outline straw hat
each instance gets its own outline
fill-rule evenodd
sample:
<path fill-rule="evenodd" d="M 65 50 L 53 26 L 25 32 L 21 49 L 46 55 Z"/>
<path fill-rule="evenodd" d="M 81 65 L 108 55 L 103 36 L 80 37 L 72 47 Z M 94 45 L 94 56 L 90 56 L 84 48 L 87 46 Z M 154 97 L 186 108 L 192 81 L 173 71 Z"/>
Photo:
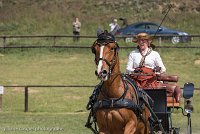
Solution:
<path fill-rule="evenodd" d="M 153 39 L 149 34 L 145 33 L 140 33 L 138 34 L 133 38 L 132 42 L 133 42 L 137 43 L 138 41 L 138 40 L 142 39 L 146 39 L 150 41 L 150 48 L 151 46 L 154 50 L 155 46 L 156 45 L 152 44 Z"/>
<path fill-rule="evenodd" d="M 134 37 L 132 41 L 136 43 L 137 41 L 138 43 L 138 40 L 142 39 L 146 39 L 152 41 L 152 38 L 149 34 L 145 33 L 140 33 L 138 34 Z"/>

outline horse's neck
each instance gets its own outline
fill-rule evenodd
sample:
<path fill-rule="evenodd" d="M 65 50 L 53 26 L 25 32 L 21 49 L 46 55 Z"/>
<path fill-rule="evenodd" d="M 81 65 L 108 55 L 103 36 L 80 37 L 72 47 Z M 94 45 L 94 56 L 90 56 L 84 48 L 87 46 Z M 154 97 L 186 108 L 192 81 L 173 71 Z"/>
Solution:
<path fill-rule="evenodd" d="M 112 78 L 111 76 L 109 80 L 105 81 L 102 88 L 103 88 L 102 90 L 106 96 L 107 97 L 111 98 L 115 98 L 121 96 L 121 92 L 120 91 L 122 83 L 121 75 L 119 74 L 115 74 L 117 75 L 113 75 Z"/>
<path fill-rule="evenodd" d="M 115 60 L 116 64 L 114 64 L 113 69 L 111 71 L 110 78 L 105 82 L 108 83 L 108 85 L 115 86 L 119 84 L 119 82 L 121 79 L 120 75 L 121 75 L 119 62 L 119 58 L 117 54 L 116 58 L 116 62 Z"/>
<path fill-rule="evenodd" d="M 116 59 L 117 64 L 114 65 L 116 66 L 114 66 L 111 74 L 109 79 L 108 80 L 104 82 L 104 86 L 103 87 L 105 91 L 108 95 L 109 96 L 116 96 L 121 95 L 121 93 L 120 91 L 119 90 L 119 88 L 122 86 L 119 86 L 123 83 L 122 80 L 120 70 L 119 61 L 120 60 Z M 120 92 L 119 94 L 118 92 Z"/>

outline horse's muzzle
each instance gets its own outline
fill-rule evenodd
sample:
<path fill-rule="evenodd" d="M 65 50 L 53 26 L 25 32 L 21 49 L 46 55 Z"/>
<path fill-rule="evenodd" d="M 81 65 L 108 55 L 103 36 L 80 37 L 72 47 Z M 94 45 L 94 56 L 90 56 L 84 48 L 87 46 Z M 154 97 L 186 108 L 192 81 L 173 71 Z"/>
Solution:
<path fill-rule="evenodd" d="M 98 72 L 96 70 L 95 73 L 98 77 L 99 78 L 104 81 L 105 81 L 109 78 L 108 77 L 109 74 L 107 70 L 102 70 L 98 75 Z"/>

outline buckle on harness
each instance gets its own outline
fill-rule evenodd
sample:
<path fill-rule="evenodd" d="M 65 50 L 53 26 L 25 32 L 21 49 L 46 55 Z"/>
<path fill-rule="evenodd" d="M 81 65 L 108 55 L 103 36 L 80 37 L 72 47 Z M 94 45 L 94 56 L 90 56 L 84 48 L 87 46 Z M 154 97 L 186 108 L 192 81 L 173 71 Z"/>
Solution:
<path fill-rule="evenodd" d="M 101 100 L 99 102 L 99 107 L 102 107 L 103 104 Z"/>
<path fill-rule="evenodd" d="M 111 106 L 110 107 L 112 108 L 114 104 L 114 100 L 112 98 L 111 102 Z"/>

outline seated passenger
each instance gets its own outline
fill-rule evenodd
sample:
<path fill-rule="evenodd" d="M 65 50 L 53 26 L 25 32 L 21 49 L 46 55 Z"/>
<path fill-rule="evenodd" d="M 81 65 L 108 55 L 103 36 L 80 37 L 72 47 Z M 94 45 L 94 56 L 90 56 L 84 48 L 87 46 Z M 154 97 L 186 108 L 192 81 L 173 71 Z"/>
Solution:
<path fill-rule="evenodd" d="M 156 74 L 156 72 L 160 74 L 165 73 L 166 71 L 166 69 L 160 56 L 159 53 L 153 50 L 155 47 L 152 43 L 152 37 L 146 33 L 139 33 L 132 41 L 138 44 L 137 49 L 132 51 L 129 55 L 128 60 L 128 62 L 126 66 L 126 72 L 130 74 L 135 73 L 144 74 L 142 75 L 132 75 L 134 80 L 135 80 L 140 88 L 145 89 L 153 89 L 162 85 L 162 83 L 157 81 Z M 180 88 L 175 87 L 177 88 L 173 89 L 170 88 L 170 92 L 168 89 L 167 92 L 175 93 L 174 94 L 177 102 L 179 102 L 180 94 Z M 166 85 L 164 84 L 163 84 L 164 87 Z M 151 74 L 153 75 L 148 75 Z"/>

